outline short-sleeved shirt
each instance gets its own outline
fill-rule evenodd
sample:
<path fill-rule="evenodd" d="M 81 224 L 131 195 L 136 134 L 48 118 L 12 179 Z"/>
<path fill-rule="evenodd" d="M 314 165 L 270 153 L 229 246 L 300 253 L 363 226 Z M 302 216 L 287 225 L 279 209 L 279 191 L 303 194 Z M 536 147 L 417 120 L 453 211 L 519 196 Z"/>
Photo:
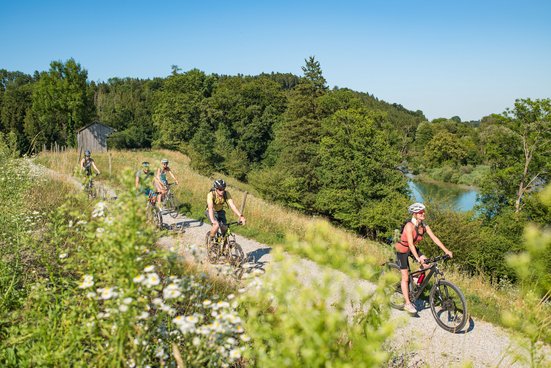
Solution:
<path fill-rule="evenodd" d="M 215 191 L 210 191 L 207 195 L 207 208 L 210 202 L 211 204 L 212 202 L 214 211 L 220 211 L 224 208 L 224 204 L 226 204 L 228 200 L 232 198 L 229 192 L 225 191 L 225 198 L 224 200 L 224 196 L 219 196 L 215 194 Z"/>
<path fill-rule="evenodd" d="M 139 178 L 140 190 L 143 191 L 147 189 L 151 189 L 153 186 L 153 180 L 154 176 L 153 172 L 149 171 L 150 172 L 146 173 L 142 170 L 138 170 L 136 173 L 136 177 Z"/>

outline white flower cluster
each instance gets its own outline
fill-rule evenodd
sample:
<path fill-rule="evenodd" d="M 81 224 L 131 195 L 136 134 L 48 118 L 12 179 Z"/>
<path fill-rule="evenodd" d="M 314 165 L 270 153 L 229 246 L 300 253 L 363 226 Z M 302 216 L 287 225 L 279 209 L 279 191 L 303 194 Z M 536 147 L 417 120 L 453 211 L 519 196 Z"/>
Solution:
<path fill-rule="evenodd" d="M 105 216 L 105 211 L 107 208 L 107 206 L 105 202 L 101 201 L 97 203 L 92 212 L 92 217 L 101 217 Z"/>

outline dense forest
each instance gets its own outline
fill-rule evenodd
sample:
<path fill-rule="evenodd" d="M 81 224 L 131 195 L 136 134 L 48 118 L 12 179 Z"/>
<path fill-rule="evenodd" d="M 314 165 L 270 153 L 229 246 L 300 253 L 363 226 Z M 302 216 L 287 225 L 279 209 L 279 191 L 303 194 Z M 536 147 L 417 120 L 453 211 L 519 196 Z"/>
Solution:
<path fill-rule="evenodd" d="M 0 70 L 0 130 L 4 141 L 19 155 L 32 154 L 54 144 L 75 147 L 75 131 L 96 120 L 117 129 L 108 142 L 112 148 L 135 149 L 154 147 L 175 149 L 190 156 L 194 168 L 206 174 L 222 173 L 250 183 L 266 198 L 313 215 L 322 215 L 347 228 L 374 239 L 387 238 L 406 216 L 405 209 L 410 201 L 405 171 L 436 180 L 478 186 L 480 193 L 479 207 L 474 211 L 466 213 L 451 212 L 435 203 L 430 203 L 430 224 L 437 234 L 454 252 L 462 268 L 471 273 L 482 272 L 498 280 L 515 277 L 504 261 L 505 254 L 519 251 L 524 226 L 528 221 L 543 226 L 551 224 L 551 214 L 535 194 L 548 183 L 551 166 L 551 100 L 519 99 L 505 112 L 484 117 L 479 121 L 464 122 L 457 116 L 428 121 L 422 111 L 410 111 L 399 105 L 380 100 L 371 94 L 343 88 L 329 88 L 318 61 L 311 57 L 305 60 L 302 76 L 285 73 L 260 74 L 255 76 L 207 74 L 197 69 L 183 72 L 175 65 L 169 77 L 151 79 L 113 78 L 105 82 L 89 82 L 86 70 L 74 60 L 52 62 L 49 70 L 28 75 L 17 71 Z M 547 263 L 551 269 L 551 254 Z"/>

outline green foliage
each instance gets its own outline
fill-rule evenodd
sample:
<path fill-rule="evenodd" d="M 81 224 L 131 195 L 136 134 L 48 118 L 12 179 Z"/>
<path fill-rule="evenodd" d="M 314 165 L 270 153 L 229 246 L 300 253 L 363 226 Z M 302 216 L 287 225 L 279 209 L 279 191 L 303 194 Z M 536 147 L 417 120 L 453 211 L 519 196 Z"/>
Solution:
<path fill-rule="evenodd" d="M 466 163 L 467 153 L 467 149 L 465 148 L 454 134 L 447 132 L 438 132 L 424 147 L 424 159 L 425 165 L 430 166 L 428 167 L 440 166 L 448 163 L 453 165 L 464 164 Z"/>
<path fill-rule="evenodd" d="M 155 236 L 150 227 L 144 225 L 145 218 L 143 198 L 135 198 L 131 173 L 126 173 L 125 191 L 114 204 L 97 203 L 92 210 L 84 208 L 80 199 L 71 199 L 52 214 L 39 239 L 24 239 L 26 245 L 39 255 L 26 271 L 32 278 L 18 297 L 22 306 L 3 304 L 11 307 L 12 311 L 2 309 L 3 324 L 0 330 L 0 362 L 5 366 L 115 366 L 175 365 L 173 350 L 178 349 L 186 366 L 218 366 L 234 362 L 241 356 L 244 339 L 239 338 L 244 331 L 234 308 L 224 296 L 227 290 L 194 275 L 181 267 L 174 253 L 160 251 L 154 248 Z M 18 266 L 10 257 L 2 256 L 0 266 L 0 276 L 7 275 L 6 264 Z M 13 250 L 17 257 L 23 256 L 21 247 Z M 0 277 L 0 285 L 4 287 L 4 277 Z M 2 288 L 2 295 L 11 295 Z"/>
<path fill-rule="evenodd" d="M 400 161 L 399 153 L 387 143 L 385 133 L 379 129 L 372 117 L 364 111 L 341 110 L 322 122 L 323 137 L 320 143 L 318 175 L 320 184 L 316 205 L 318 209 L 353 229 L 365 232 L 369 230 L 374 238 L 380 232 L 393 228 L 399 215 L 400 210 L 407 201 L 405 190 L 406 180 L 402 173 L 396 169 Z"/>
<path fill-rule="evenodd" d="M 40 135 L 39 143 L 51 143 L 56 142 L 60 145 L 76 146 L 76 130 L 92 121 L 95 114 L 92 96 L 93 91 L 89 87 L 87 83 L 87 72 L 72 58 L 63 63 L 59 61 L 51 62 L 49 72 L 43 72 L 33 89 L 32 100 L 32 119 L 27 122 L 29 131 Z"/>
<path fill-rule="evenodd" d="M 257 366 L 266 367 L 371 367 L 382 366 L 388 357 L 383 347 L 384 340 L 391 335 L 393 327 L 387 320 L 389 316 L 389 310 L 383 290 L 386 283 L 390 281 L 382 278 L 376 291 L 371 294 L 347 282 L 348 288 L 337 286 L 335 273 L 327 270 L 319 280 L 306 280 L 293 261 L 284 261 L 282 250 L 277 250 L 274 255 L 278 262 L 278 268 L 273 270 L 273 277 L 252 283 L 257 288 L 244 295 L 244 311 L 246 315 L 246 328 L 252 339 L 252 348 L 247 355 Z M 296 248 L 303 252 L 316 255 L 316 260 L 322 264 L 347 264 L 349 245 L 341 239 L 336 239 L 327 226 L 319 224 L 309 229 L 304 242 L 299 242 L 295 239 L 288 239 L 286 247 Z M 365 259 L 353 267 L 348 268 L 350 275 L 361 276 L 373 276 L 374 265 Z M 353 323 L 350 323 L 347 311 L 347 296 L 351 292 L 357 293 L 361 301 L 356 307 L 356 315 Z M 340 296 L 334 298 L 335 293 Z"/>
<path fill-rule="evenodd" d="M 529 341 L 526 347 L 528 351 L 528 359 L 522 355 L 517 358 L 524 359 L 533 367 L 544 366 L 550 361 L 545 359 L 545 352 L 540 342 L 551 343 L 551 307 L 549 303 L 551 296 L 551 275 L 549 271 L 551 267 L 551 233 L 548 227 L 543 228 L 532 225 L 527 225 L 524 236 L 524 251 L 518 254 L 509 256 L 508 263 L 515 271 L 519 279 L 523 294 L 523 299 L 527 306 L 520 309 L 516 308 L 503 314 L 503 319 L 506 324 L 528 337 Z M 541 194 L 542 202 L 551 209 L 551 185 Z"/>

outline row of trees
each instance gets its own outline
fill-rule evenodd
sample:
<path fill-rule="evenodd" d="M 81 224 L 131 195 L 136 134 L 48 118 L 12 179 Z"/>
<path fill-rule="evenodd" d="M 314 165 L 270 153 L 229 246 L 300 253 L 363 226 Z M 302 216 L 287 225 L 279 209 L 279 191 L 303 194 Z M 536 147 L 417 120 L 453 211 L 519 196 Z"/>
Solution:
<path fill-rule="evenodd" d="M 421 111 L 410 111 L 399 105 L 386 103 L 369 94 L 340 88 L 329 89 L 318 61 L 312 57 L 305 60 L 302 76 L 279 73 L 244 76 L 208 75 L 196 69 L 181 73 L 175 65 L 171 76 L 147 80 L 114 78 L 102 83 L 88 82 L 86 70 L 73 60 L 52 63 L 49 71 L 31 75 L 0 70 L 0 131 L 17 138 L 17 149 L 22 153 L 37 151 L 44 144 L 75 145 L 75 130 L 97 119 L 117 130 L 108 143 L 115 148 L 163 147 L 180 150 L 191 157 L 193 166 L 204 173 L 221 172 L 253 184 L 265 197 L 311 214 L 320 214 L 372 238 L 387 236 L 401 222 L 409 198 L 403 168 L 435 177 L 438 172 L 444 180 L 455 181 L 468 176 L 481 188 L 481 207 L 475 215 L 435 215 L 434 224 L 441 227 L 447 241 L 452 241 L 472 256 L 472 245 L 454 235 L 462 223 L 474 244 L 489 245 L 464 262 L 469 269 L 495 272 L 505 253 L 520 242 L 521 230 L 526 220 L 549 224 L 551 216 L 532 194 L 549 181 L 551 154 L 550 100 L 518 100 L 512 109 L 502 114 L 485 117 L 479 122 L 462 122 L 460 118 L 427 120 Z M 457 218 L 456 225 L 447 218 Z"/>

